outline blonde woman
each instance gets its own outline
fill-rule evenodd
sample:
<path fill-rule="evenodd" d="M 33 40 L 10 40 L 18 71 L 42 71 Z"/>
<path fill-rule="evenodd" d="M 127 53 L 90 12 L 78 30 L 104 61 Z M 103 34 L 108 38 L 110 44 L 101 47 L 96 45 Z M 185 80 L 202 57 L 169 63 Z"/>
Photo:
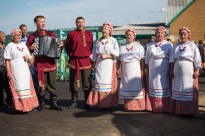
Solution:
<path fill-rule="evenodd" d="M 30 111 L 34 108 L 38 106 L 38 101 L 33 84 L 30 72 L 28 65 L 28 63 L 33 63 L 33 59 L 29 52 L 28 48 L 25 44 L 20 42 L 21 40 L 22 33 L 20 29 L 14 29 L 11 34 L 13 38 L 12 42 L 7 45 L 4 53 L 4 57 L 6 61 L 6 65 L 7 73 L 13 98 L 13 106 L 17 113 L 21 113 L 24 112 L 28 113 Z"/>
<path fill-rule="evenodd" d="M 181 41 L 176 44 L 175 45 L 172 52 L 171 59 L 172 64 L 170 68 L 170 76 L 172 79 L 172 94 L 170 104 L 170 112 L 172 113 L 185 115 L 192 116 L 198 113 L 198 82 L 199 70 L 201 67 L 201 59 L 199 51 L 196 45 L 193 41 L 190 41 L 191 32 L 190 31 L 187 27 L 183 27 L 179 29 L 179 33 L 180 39 Z"/>
<path fill-rule="evenodd" d="M 143 81 L 144 73 L 144 49 L 142 45 L 137 42 L 135 42 L 136 33 L 133 29 L 129 29 L 125 31 L 127 43 L 126 43 L 121 46 L 120 47 L 120 54 L 118 58 L 117 67 L 117 72 L 118 76 L 122 75 L 121 76 L 120 90 L 119 97 L 123 99 L 124 99 L 124 110 L 127 111 L 138 111 L 145 110 L 145 93 Z"/>
<path fill-rule="evenodd" d="M 88 98 L 87 103 L 88 104 L 95 107 L 104 108 L 110 108 L 118 105 L 118 101 L 117 84 L 116 70 L 115 57 L 119 57 L 119 47 L 116 39 L 111 36 L 111 35 L 113 28 L 111 24 L 107 22 L 103 24 L 102 34 L 103 34 L 102 38 L 98 40 L 94 50 L 93 57 L 93 70 L 95 70 L 96 74 L 94 85 L 91 92 L 90 93 Z"/>
<path fill-rule="evenodd" d="M 147 110 L 154 112 L 161 113 L 163 113 L 168 112 L 169 108 L 170 94 L 170 86 L 169 73 L 170 55 L 172 51 L 173 45 L 169 42 L 165 40 L 164 39 L 164 38 L 166 34 L 166 29 L 162 26 L 156 28 L 155 34 L 156 36 L 156 40 L 148 44 L 147 49 L 145 60 L 146 66 L 146 73 L 148 81 L 147 80 L 148 88 L 147 86 L 148 98 L 146 101 L 147 106 Z"/>

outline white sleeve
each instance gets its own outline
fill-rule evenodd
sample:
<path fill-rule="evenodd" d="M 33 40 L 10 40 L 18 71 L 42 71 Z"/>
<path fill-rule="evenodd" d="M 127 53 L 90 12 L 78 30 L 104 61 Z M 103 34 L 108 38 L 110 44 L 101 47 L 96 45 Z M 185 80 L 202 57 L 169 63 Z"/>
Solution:
<path fill-rule="evenodd" d="M 114 41 L 113 45 L 114 43 L 113 51 L 111 53 L 113 56 L 118 57 L 119 55 L 119 46 L 117 40 L 113 38 L 113 43 Z"/>
<path fill-rule="evenodd" d="M 25 50 L 25 56 L 26 54 L 29 58 L 33 58 L 32 57 L 29 51 L 27 46 L 26 45 L 24 46 Z"/>
<path fill-rule="evenodd" d="M 144 48 L 140 43 L 140 59 L 144 59 L 145 57 L 145 52 Z"/>
<path fill-rule="evenodd" d="M 192 44 L 193 48 L 194 58 L 193 57 L 194 67 L 197 68 L 202 68 L 201 64 L 202 62 L 201 63 L 201 58 L 200 53 L 198 47 L 194 44 Z"/>
<path fill-rule="evenodd" d="M 12 50 L 11 46 L 12 48 L 11 44 L 8 44 L 5 49 L 4 52 L 4 58 L 7 59 L 11 60 L 12 58 Z"/>
<path fill-rule="evenodd" d="M 121 60 L 120 50 L 121 46 L 119 46 L 119 56 L 115 58 L 117 59 L 115 60 Z"/>
<path fill-rule="evenodd" d="M 169 59 L 169 63 L 174 62 L 174 48 L 172 44 L 170 47 L 170 54 Z"/>

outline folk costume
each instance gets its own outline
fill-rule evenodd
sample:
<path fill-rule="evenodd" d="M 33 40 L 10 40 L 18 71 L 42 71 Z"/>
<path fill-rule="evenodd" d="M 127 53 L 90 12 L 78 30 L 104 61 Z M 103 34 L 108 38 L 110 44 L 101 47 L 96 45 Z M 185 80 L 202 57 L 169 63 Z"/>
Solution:
<path fill-rule="evenodd" d="M 49 92 L 50 94 L 50 100 L 51 104 L 50 105 L 50 109 L 58 110 L 62 110 L 62 108 L 57 105 L 57 98 L 56 79 L 56 60 L 57 59 L 44 56 L 35 56 L 34 67 L 37 72 L 38 76 L 39 87 L 38 91 L 39 103 L 40 105 L 38 109 L 41 110 L 43 110 L 45 105 L 45 99 L 46 87 Z M 56 38 L 54 32 L 53 32 L 45 30 L 42 31 L 37 31 L 29 35 L 29 36 L 28 40 L 26 44 L 28 48 L 29 48 L 31 53 L 34 53 L 34 50 L 31 50 L 30 48 L 33 43 L 39 41 L 37 40 L 39 36 L 43 36 L 45 35 Z"/>
<path fill-rule="evenodd" d="M 201 67 L 201 59 L 199 51 L 197 47 L 193 41 L 189 41 L 185 43 L 178 42 L 180 43 L 175 44 L 171 57 L 171 62 L 174 62 L 174 68 L 173 73 L 174 75 L 172 81 L 172 92 L 170 104 L 170 112 L 173 113 L 178 114 L 191 115 L 198 114 L 198 77 L 194 78 L 194 70 L 196 69 L 200 69 Z M 190 35 L 190 30 L 187 28 L 182 28 L 187 31 L 189 32 Z"/>
<path fill-rule="evenodd" d="M 102 39 L 98 40 L 94 50 L 93 57 L 93 62 L 94 60 L 96 64 L 95 67 L 95 78 L 94 85 L 91 92 L 90 91 L 89 97 L 87 101 L 87 105 L 88 104 L 95 107 L 104 108 L 110 108 L 114 106 L 118 106 L 118 98 L 117 85 L 116 68 L 116 64 L 115 60 L 111 59 L 104 59 L 102 58 L 102 54 L 110 54 L 114 57 L 118 57 L 119 55 L 119 47 L 116 39 L 112 37 L 111 37 L 107 39 Z"/>
<path fill-rule="evenodd" d="M 119 98 L 125 99 L 124 100 L 124 107 L 125 111 L 132 111 L 145 110 L 145 94 L 143 78 L 141 74 L 141 70 L 140 62 L 144 57 L 144 48 L 140 44 L 136 42 L 133 42 L 129 44 L 127 43 L 120 46 L 120 53 L 118 59 L 119 60 L 121 61 L 121 81 L 120 85 Z"/>
<path fill-rule="evenodd" d="M 92 32 L 91 32 L 87 30 L 77 30 L 77 29 L 68 33 L 65 45 L 65 49 L 69 57 L 69 59 L 67 65 L 70 69 L 70 88 L 72 99 L 72 104 L 69 108 L 71 109 L 76 107 L 77 105 L 78 96 L 78 92 L 81 88 L 81 80 L 82 82 L 82 90 L 84 91 L 85 101 L 86 101 L 90 91 L 92 85 L 91 84 L 91 77 L 90 79 L 91 73 L 92 63 L 91 59 L 92 53 L 93 43 L 93 39 Z M 89 106 L 87 105 L 86 105 L 84 106 Z"/>
<path fill-rule="evenodd" d="M 145 60 L 145 62 L 149 67 L 149 71 L 148 88 L 148 97 L 146 101 L 146 106 L 147 110 L 160 113 L 167 112 L 168 112 L 169 107 L 170 93 L 170 88 L 169 83 L 170 85 L 169 76 L 169 66 L 170 56 L 173 46 L 171 43 L 165 40 L 161 41 L 163 42 L 157 42 L 155 41 L 148 44 L 147 49 Z"/>
<path fill-rule="evenodd" d="M 25 61 L 23 57 L 27 55 L 30 59 L 31 57 L 31 56 L 27 47 L 24 43 L 18 43 L 10 42 L 6 47 L 4 54 L 4 58 L 10 62 L 8 66 L 7 64 L 7 70 L 8 68 L 11 73 L 9 74 L 12 74 L 12 78 L 9 81 L 10 86 L 13 98 L 13 106 L 15 110 L 24 112 L 28 112 L 32 110 L 34 108 L 38 106 L 38 101 L 33 84 L 32 78 L 30 72 L 27 61 Z M 18 30 L 17 28 L 15 32 L 19 31 Z"/>

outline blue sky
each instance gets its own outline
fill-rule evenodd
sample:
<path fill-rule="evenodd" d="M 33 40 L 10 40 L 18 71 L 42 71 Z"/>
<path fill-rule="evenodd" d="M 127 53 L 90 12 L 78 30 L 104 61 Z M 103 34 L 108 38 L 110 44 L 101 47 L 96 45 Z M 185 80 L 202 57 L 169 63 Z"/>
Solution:
<path fill-rule="evenodd" d="M 0 31 L 4 31 L 6 34 L 10 34 L 11 30 L 15 28 L 19 27 L 20 24 L 26 24 L 30 32 L 36 30 L 33 20 L 36 15 L 44 15 L 46 18 L 46 28 L 52 29 L 65 28 L 75 27 L 75 21 L 76 17 L 81 16 L 85 18 L 86 22 L 86 26 L 99 26 L 108 21 L 109 22 L 114 25 L 124 25 L 133 23 L 156 22 L 165 22 L 166 18 L 166 12 L 167 0 L 1 0 L 0 9 L 1 16 L 0 19 Z"/>

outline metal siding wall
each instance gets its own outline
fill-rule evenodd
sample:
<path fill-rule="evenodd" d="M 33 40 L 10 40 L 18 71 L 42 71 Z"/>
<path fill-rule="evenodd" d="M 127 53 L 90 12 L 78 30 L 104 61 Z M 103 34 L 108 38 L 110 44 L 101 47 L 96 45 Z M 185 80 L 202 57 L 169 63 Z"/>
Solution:
<path fill-rule="evenodd" d="M 193 0 L 168 0 L 167 11 L 166 20 L 166 24 L 170 22 L 180 11 L 188 5 L 188 3 L 189 3 Z"/>

